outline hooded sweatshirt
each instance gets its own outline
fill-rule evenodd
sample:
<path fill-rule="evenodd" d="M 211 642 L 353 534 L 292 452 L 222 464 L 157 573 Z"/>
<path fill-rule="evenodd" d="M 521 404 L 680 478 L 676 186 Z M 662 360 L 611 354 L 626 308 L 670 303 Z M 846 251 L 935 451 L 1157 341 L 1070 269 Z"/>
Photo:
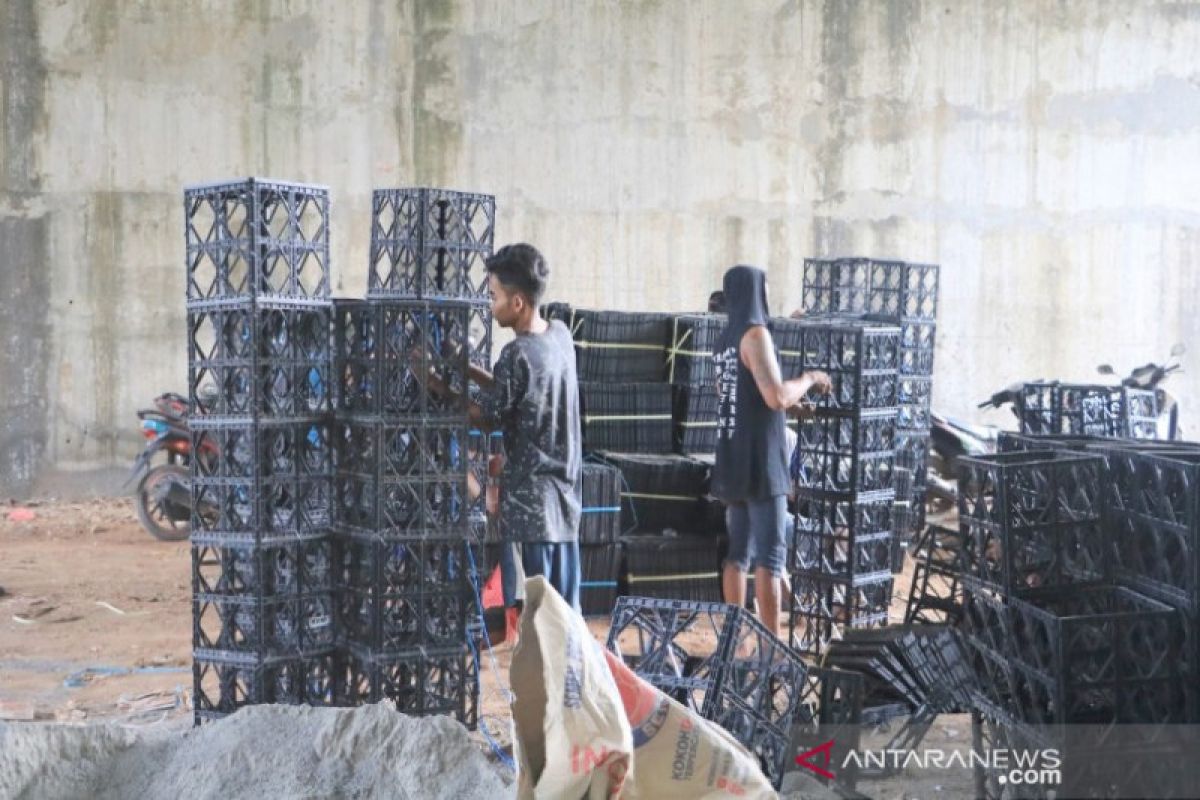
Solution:
<path fill-rule="evenodd" d="M 758 388 L 751 371 L 744 365 L 740 356 L 740 344 L 745 333 L 753 326 L 767 326 L 769 320 L 766 298 L 766 276 L 762 270 L 747 266 L 735 266 L 726 272 L 723 284 L 728 322 L 714 350 L 717 376 L 718 408 L 716 458 L 712 476 L 712 493 L 727 504 L 767 499 L 774 496 L 787 494 L 790 488 L 785 414 L 769 408 Z"/>

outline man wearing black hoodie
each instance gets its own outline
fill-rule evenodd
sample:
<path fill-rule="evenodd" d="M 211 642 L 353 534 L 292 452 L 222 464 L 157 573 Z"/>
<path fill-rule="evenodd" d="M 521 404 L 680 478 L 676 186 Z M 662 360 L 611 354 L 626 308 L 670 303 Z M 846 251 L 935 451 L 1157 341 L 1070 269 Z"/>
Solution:
<path fill-rule="evenodd" d="M 778 358 L 769 329 L 766 274 L 759 268 L 737 265 L 725 273 L 723 287 L 728 323 L 715 348 L 718 400 L 718 439 L 712 479 L 712 493 L 725 503 L 730 542 L 722 577 L 725 601 L 744 606 L 747 572 L 753 559 L 758 613 L 765 626 L 778 635 L 780 611 L 780 585 L 785 569 L 785 536 L 790 482 L 785 413 L 798 406 L 811 389 L 827 394 L 832 386 L 828 375 L 815 370 L 786 381 L 781 376 Z"/>

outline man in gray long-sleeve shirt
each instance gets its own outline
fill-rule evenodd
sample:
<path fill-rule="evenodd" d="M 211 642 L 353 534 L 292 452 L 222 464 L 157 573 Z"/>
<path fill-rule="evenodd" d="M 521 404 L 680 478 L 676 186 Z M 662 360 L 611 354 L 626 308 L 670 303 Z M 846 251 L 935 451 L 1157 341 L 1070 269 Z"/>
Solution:
<path fill-rule="evenodd" d="M 578 535 L 581 506 L 581 433 L 574 349 L 569 330 L 558 320 L 546 322 L 537 311 L 550 273 L 543 256 L 531 244 L 513 244 L 500 249 L 487 262 L 493 319 L 501 326 L 515 330 L 516 338 L 502 349 L 493 374 L 473 366 L 470 377 L 483 389 L 479 401 L 471 406 L 472 421 L 486 430 L 502 429 L 506 459 L 500 479 L 500 530 L 505 543 L 519 543 L 525 575 L 544 575 L 569 604 L 579 610 L 580 569 Z M 505 574 L 506 595 L 514 577 Z M 512 604 L 513 596 L 506 596 L 506 604 Z"/>

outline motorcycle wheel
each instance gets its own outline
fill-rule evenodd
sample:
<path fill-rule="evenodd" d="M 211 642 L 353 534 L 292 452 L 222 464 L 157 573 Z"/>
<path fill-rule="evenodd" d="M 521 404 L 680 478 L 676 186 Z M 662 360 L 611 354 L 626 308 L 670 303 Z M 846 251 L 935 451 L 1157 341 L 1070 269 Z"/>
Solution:
<path fill-rule="evenodd" d="M 190 477 L 188 468 L 173 464 L 164 464 L 151 468 L 138 483 L 136 509 L 139 520 L 149 533 L 161 541 L 186 541 L 190 534 L 190 510 L 180 508 L 168 498 L 170 486 L 178 481 L 187 484 Z"/>

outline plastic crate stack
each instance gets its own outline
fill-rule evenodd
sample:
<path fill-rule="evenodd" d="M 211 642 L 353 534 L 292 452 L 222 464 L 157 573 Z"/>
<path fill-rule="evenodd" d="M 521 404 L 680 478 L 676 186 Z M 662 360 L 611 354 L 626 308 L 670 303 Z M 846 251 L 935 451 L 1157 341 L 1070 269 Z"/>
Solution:
<path fill-rule="evenodd" d="M 806 313 L 830 313 L 869 315 L 875 319 L 899 325 L 901 332 L 901 356 L 899 369 L 896 492 L 897 515 L 896 528 L 899 539 L 906 541 L 924 528 L 926 473 L 930 432 L 930 419 L 939 279 L 938 265 L 853 258 L 830 260 L 807 259 L 804 266 L 803 306 Z"/>
<path fill-rule="evenodd" d="M 818 369 L 828 373 L 834 386 L 829 396 L 817 398 L 814 413 L 800 421 L 798 443 L 792 462 L 798 509 L 794 539 L 789 561 L 792 583 L 791 644 L 799 650 L 819 655 L 846 628 L 886 626 L 893 585 L 891 569 L 899 332 L 895 327 L 843 320 L 809 321 L 803 329 L 801 370 Z"/>
<path fill-rule="evenodd" d="M 626 597 L 617 600 L 606 645 L 640 676 L 693 711 L 723 727 L 759 758 L 764 772 L 778 788 L 794 753 L 789 746 L 794 722 L 805 721 L 804 704 L 808 673 L 800 654 L 771 634 L 749 611 L 727 604 Z"/>
<path fill-rule="evenodd" d="M 192 477 L 193 704 L 197 723 L 225 716 L 243 706 L 260 703 L 335 703 L 335 626 L 332 557 L 329 538 L 332 461 L 327 419 L 330 386 L 328 192 L 324 187 L 253 179 L 189 187 L 184 193 L 189 349 L 189 383 Z"/>
<path fill-rule="evenodd" d="M 622 477 L 619 468 L 603 464 L 584 463 L 582 475 L 582 511 L 579 535 L 581 564 L 580 599 L 582 611 L 585 616 L 610 614 L 616 601 L 620 571 L 621 553 L 619 542 L 621 531 L 621 501 Z"/>
<path fill-rule="evenodd" d="M 626 453 L 598 453 L 598 457 L 619 470 L 622 477 L 622 530 L 627 533 L 621 539 L 623 554 L 621 573 L 622 593 L 659 598 L 716 601 L 720 599 L 719 560 L 720 533 L 708 527 L 709 508 L 705 498 L 710 470 L 708 463 L 685 456 Z"/>
<path fill-rule="evenodd" d="M 672 451 L 672 394 L 670 385 L 666 383 L 667 355 L 671 329 L 671 318 L 668 314 L 571 309 L 561 302 L 547 305 L 543 313 L 567 323 L 575 343 L 584 445 L 588 451 L 610 450 L 619 452 L 668 453 Z"/>
<path fill-rule="evenodd" d="M 674 452 L 691 455 L 714 455 L 716 450 L 717 402 L 714 354 L 717 340 L 727 323 L 724 314 L 679 315 L 673 319 L 671 345 L 668 356 L 668 377 L 674 396 L 673 422 L 674 426 Z"/>
<path fill-rule="evenodd" d="M 998 731 L 1004 739 L 1028 742 L 1046 738 L 1054 725 L 1093 726 L 1096 730 L 1116 732 L 1107 742 L 1050 739 L 1063 749 L 1064 764 L 1101 761 L 1128 750 L 1128 738 L 1116 749 L 1112 744 L 1140 727 L 1183 722 L 1188 714 L 1179 677 L 1180 618 L 1174 608 L 1126 587 L 1105 582 L 1110 574 L 1111 531 L 1105 521 L 1104 496 L 1111 490 L 1104 459 L 1100 455 L 1045 450 L 1007 453 L 961 461 L 959 510 L 964 542 L 964 606 L 961 626 L 977 683 L 974 722 L 976 736 Z M 977 780 L 987 796 L 1000 796 L 1003 777 L 979 768 Z M 1170 758 L 1173 748 L 1140 740 L 1141 758 Z M 1074 791 L 1097 792 L 1080 772 L 1072 776 Z"/>
<path fill-rule="evenodd" d="M 1158 398 L 1153 390 L 1144 390 L 1121 386 L 1070 384 L 1057 382 L 1038 381 L 1023 384 L 1016 404 L 1022 432 L 1037 435 L 1116 437 L 1135 439 L 1155 439 L 1157 435 Z"/>
<path fill-rule="evenodd" d="M 370 277 L 367 300 L 337 301 L 335 334 L 338 375 L 335 522 L 338 543 L 339 625 L 345 656 L 344 703 L 389 701 L 408 714 L 450 714 L 473 728 L 478 715 L 478 662 L 470 644 L 480 616 L 475 594 L 483 568 L 482 545 L 486 530 L 485 491 L 491 439 L 470 427 L 467 414 L 468 364 L 490 367 L 490 314 L 486 301 L 485 259 L 491 254 L 495 204 L 490 196 L 431 189 L 393 189 L 374 192 Z M 436 392 L 428 380 L 432 372 L 442 377 L 452 393 Z"/>

